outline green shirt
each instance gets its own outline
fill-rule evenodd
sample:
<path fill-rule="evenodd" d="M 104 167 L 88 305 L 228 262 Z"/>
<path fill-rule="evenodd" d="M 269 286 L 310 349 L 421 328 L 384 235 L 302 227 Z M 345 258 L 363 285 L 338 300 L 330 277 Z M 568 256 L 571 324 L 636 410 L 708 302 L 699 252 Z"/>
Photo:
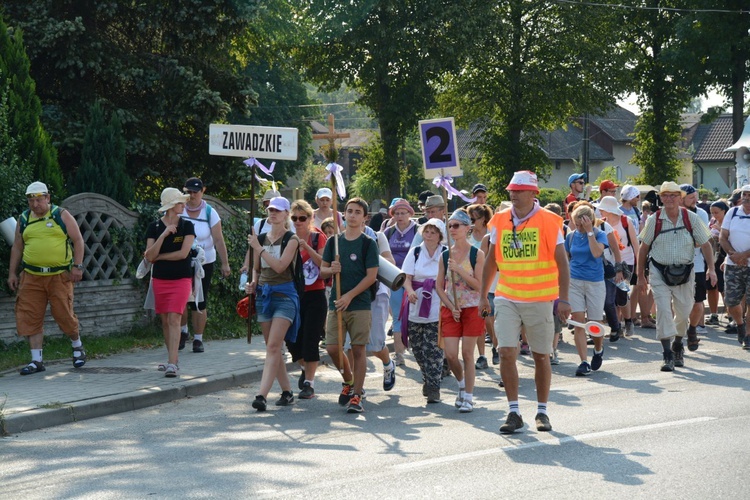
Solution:
<path fill-rule="evenodd" d="M 363 255 L 363 243 L 368 236 L 363 234 L 354 240 L 347 240 L 343 234 L 339 236 L 339 251 L 341 267 L 341 295 L 345 294 L 353 289 L 367 277 L 367 269 L 379 267 L 379 255 L 377 243 L 371 239 L 366 258 Z M 353 298 L 346 311 L 365 310 L 370 310 L 371 304 L 369 289 L 365 289 L 362 293 Z M 335 260 L 334 237 L 327 240 L 323 255 L 321 260 L 329 264 Z M 331 294 L 329 302 L 329 310 L 335 310 L 334 302 L 336 293 L 334 288 Z"/>

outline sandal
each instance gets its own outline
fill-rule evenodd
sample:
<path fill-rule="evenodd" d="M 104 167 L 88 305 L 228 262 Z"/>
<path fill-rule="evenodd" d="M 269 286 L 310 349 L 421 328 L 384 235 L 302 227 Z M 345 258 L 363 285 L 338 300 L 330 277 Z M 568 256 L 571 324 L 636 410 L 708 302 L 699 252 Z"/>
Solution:
<path fill-rule="evenodd" d="M 687 346 L 689 351 L 693 352 L 697 350 L 698 350 L 699 346 L 700 339 L 698 337 L 697 333 L 689 333 L 688 331 L 687 338 L 688 336 Z"/>
<path fill-rule="evenodd" d="M 78 347 L 73 347 L 73 364 L 74 368 L 80 368 L 84 366 L 87 360 L 86 353 L 82 346 Z M 78 356 L 75 355 L 78 353 Z"/>
<path fill-rule="evenodd" d="M 158 371 L 162 372 L 166 371 L 168 364 L 159 364 L 157 368 Z"/>
<path fill-rule="evenodd" d="M 45 371 L 46 369 L 44 365 L 41 361 L 33 361 L 19 371 L 21 375 L 28 375 L 36 373 Z"/>
<path fill-rule="evenodd" d="M 649 329 L 656 329 L 656 324 L 650 321 L 647 321 L 645 320 L 641 322 L 640 328 Z"/>
<path fill-rule="evenodd" d="M 177 365 L 173 364 L 169 364 L 168 363 L 165 371 L 165 377 L 169 378 L 173 378 L 177 377 L 179 372 L 179 368 Z"/>

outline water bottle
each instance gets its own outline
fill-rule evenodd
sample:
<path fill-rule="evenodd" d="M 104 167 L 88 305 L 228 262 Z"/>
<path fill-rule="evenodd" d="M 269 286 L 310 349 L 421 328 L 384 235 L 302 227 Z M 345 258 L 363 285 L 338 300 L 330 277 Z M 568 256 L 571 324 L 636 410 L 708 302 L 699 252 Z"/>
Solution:
<path fill-rule="evenodd" d="M 241 274 L 239 286 L 240 291 L 245 291 L 245 286 L 248 280 L 248 273 L 244 272 Z"/>
<path fill-rule="evenodd" d="M 624 279 L 623 281 L 622 281 L 616 285 L 619 289 L 627 293 L 631 292 L 630 291 L 630 288 Z"/>

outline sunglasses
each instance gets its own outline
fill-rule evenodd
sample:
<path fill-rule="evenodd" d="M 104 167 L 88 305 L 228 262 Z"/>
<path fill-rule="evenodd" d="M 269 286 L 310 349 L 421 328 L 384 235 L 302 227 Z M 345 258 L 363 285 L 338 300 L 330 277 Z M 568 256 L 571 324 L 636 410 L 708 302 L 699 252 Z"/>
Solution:
<path fill-rule="evenodd" d="M 459 223 L 452 223 L 454 224 L 449 224 L 448 227 L 450 229 L 457 229 L 463 225 Z"/>
<path fill-rule="evenodd" d="M 585 184 L 585 181 L 580 180 L 578 181 L 573 182 L 576 184 Z"/>
<path fill-rule="evenodd" d="M 38 193 L 36 194 L 29 194 L 27 195 L 27 199 L 33 199 L 47 196 L 47 193 Z"/>
<path fill-rule="evenodd" d="M 305 222 L 308 220 L 308 216 L 291 216 L 291 220 L 294 222 L 298 222 L 297 221 L 301 222 Z"/>

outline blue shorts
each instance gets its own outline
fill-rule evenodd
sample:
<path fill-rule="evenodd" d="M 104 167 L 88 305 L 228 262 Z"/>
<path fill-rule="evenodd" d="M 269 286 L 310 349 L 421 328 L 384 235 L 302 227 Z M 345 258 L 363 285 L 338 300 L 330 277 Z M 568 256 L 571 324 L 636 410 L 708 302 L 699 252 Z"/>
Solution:
<path fill-rule="evenodd" d="M 281 318 L 286 319 L 293 323 L 296 315 L 297 307 L 292 298 L 278 294 L 272 294 L 268 309 L 264 314 L 258 311 L 257 316 L 257 321 L 261 323 L 270 321 L 274 318 Z"/>

